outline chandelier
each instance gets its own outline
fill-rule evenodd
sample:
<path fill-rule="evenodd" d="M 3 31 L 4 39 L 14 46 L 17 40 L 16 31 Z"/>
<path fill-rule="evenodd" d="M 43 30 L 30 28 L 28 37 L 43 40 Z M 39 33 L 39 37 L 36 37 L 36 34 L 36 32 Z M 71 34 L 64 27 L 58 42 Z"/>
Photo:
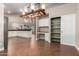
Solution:
<path fill-rule="evenodd" d="M 25 6 L 24 7 L 24 8 L 20 10 L 21 12 L 20 16 L 23 17 L 27 17 L 32 18 L 42 16 L 46 15 L 45 8 L 45 4 L 41 3 L 30 3 Z"/>

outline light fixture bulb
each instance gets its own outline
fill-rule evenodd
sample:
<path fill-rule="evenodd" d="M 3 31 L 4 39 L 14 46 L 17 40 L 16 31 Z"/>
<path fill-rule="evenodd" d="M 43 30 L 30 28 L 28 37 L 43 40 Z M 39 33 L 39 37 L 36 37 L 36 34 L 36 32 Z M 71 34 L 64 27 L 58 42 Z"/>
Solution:
<path fill-rule="evenodd" d="M 24 8 L 24 11 L 27 12 L 28 12 L 27 8 Z"/>
<path fill-rule="evenodd" d="M 31 9 L 34 10 L 34 4 L 31 4 Z"/>
<path fill-rule="evenodd" d="M 41 8 L 42 6 L 42 9 L 45 9 L 45 4 L 42 4 Z"/>
<path fill-rule="evenodd" d="M 23 15 L 25 15 L 25 12 L 22 12 Z"/>

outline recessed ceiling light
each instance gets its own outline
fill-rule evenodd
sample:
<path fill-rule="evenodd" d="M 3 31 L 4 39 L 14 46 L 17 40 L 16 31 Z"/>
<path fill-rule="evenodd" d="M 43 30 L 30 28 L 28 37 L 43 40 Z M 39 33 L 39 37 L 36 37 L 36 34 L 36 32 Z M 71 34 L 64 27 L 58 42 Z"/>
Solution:
<path fill-rule="evenodd" d="M 27 8 L 24 8 L 24 11 L 27 12 L 28 12 Z"/>
<path fill-rule="evenodd" d="M 42 4 L 41 8 L 42 6 L 42 9 L 45 9 L 45 4 Z"/>

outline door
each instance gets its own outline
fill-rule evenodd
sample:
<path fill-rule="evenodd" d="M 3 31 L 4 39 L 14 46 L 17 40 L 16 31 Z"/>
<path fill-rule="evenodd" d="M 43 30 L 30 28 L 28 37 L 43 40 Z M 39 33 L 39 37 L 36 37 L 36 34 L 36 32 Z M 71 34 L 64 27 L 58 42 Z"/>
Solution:
<path fill-rule="evenodd" d="M 4 17 L 4 49 L 7 49 L 8 47 L 8 17 Z"/>
<path fill-rule="evenodd" d="M 75 41 L 75 14 L 71 14 L 67 15 L 61 16 L 61 44 L 74 45 Z"/>

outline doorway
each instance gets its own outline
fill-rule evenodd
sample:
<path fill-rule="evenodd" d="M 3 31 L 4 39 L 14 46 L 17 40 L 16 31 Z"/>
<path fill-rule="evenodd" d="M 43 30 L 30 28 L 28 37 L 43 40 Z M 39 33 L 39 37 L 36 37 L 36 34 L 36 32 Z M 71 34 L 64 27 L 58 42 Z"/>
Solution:
<path fill-rule="evenodd" d="M 61 32 L 60 34 L 61 28 L 61 17 L 54 17 L 56 18 L 51 18 L 51 42 L 56 42 L 60 43 L 60 38 Z"/>

